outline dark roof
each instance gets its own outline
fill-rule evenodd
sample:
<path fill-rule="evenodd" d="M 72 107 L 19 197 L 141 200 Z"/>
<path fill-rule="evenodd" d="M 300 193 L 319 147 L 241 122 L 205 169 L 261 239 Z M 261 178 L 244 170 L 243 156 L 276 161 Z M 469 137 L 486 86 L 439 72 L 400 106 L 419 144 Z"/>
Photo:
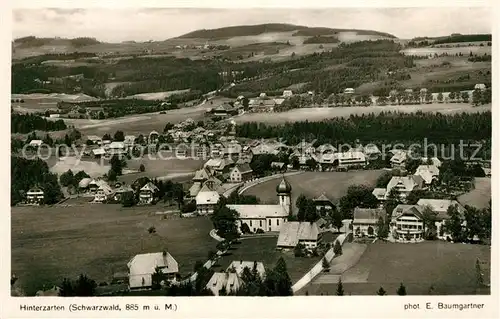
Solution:
<path fill-rule="evenodd" d="M 363 223 L 369 221 L 373 223 L 376 223 L 379 219 L 381 216 L 384 220 L 385 218 L 385 213 L 383 209 L 375 208 L 363 208 L 355 207 L 353 217 L 354 223 L 359 222 Z"/>
<path fill-rule="evenodd" d="M 246 173 L 253 172 L 253 171 L 249 164 L 247 163 L 243 164 L 241 164 L 236 166 L 240 173 L 242 174 Z"/>
<path fill-rule="evenodd" d="M 277 193 L 291 193 L 292 189 L 292 188 L 290 184 L 285 178 L 284 175 L 280 183 L 277 185 L 276 190 Z"/>

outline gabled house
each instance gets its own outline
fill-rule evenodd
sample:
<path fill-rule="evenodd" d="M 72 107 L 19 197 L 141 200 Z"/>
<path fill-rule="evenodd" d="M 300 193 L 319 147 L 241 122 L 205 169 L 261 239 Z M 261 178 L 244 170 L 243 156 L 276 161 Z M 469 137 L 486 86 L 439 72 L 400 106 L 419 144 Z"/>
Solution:
<path fill-rule="evenodd" d="M 420 165 L 417 169 L 414 175 L 421 176 L 424 181 L 425 185 L 430 185 L 433 181 L 437 179 L 439 175 L 439 168 L 433 165 Z"/>
<path fill-rule="evenodd" d="M 114 201 L 119 202 L 121 201 L 123 194 L 128 193 L 132 193 L 133 195 L 134 191 L 133 188 L 129 185 L 122 185 L 122 186 L 115 190 L 114 195 L 113 197 Z"/>
<path fill-rule="evenodd" d="M 215 272 L 207 283 L 206 288 L 210 290 L 214 296 L 219 296 L 223 290 L 227 296 L 227 294 L 233 294 L 237 292 L 243 284 L 243 281 L 240 276 L 233 272 Z"/>
<path fill-rule="evenodd" d="M 393 188 L 398 191 L 402 199 L 406 198 L 411 191 L 416 190 L 423 189 L 424 181 L 422 177 L 415 175 L 410 175 L 408 176 L 393 176 L 389 182 L 386 189 L 386 194 L 385 199 L 389 196 L 390 192 Z"/>
<path fill-rule="evenodd" d="M 286 98 L 287 97 L 291 97 L 293 96 L 293 92 L 290 90 L 284 90 L 282 96 Z"/>
<path fill-rule="evenodd" d="M 399 204 L 392 212 L 390 225 L 392 237 L 397 241 L 407 242 L 410 241 L 420 241 L 424 239 L 424 224 L 422 212 L 423 212 L 423 207 L 418 205 L 407 205 Z"/>
<path fill-rule="evenodd" d="M 316 248 L 321 239 L 320 229 L 316 223 L 304 222 L 288 222 L 283 225 L 280 230 L 277 243 L 277 249 L 291 249 L 295 248 L 299 244 L 303 244 L 306 248 L 311 249 Z"/>
<path fill-rule="evenodd" d="M 407 153 L 404 151 L 400 150 L 396 150 L 390 160 L 391 166 L 394 168 L 405 168 L 407 159 Z"/>
<path fill-rule="evenodd" d="M 447 212 L 450 207 L 456 207 L 463 220 L 465 215 L 466 210 L 459 202 L 455 200 L 443 199 L 420 199 L 416 204 L 423 208 L 428 207 L 436 214 L 435 218 L 436 218 L 435 222 L 437 233 L 437 237 L 440 239 L 445 239 L 453 237 L 446 231 L 444 226 L 450 218 Z M 464 225 L 465 227 L 465 220 Z"/>
<path fill-rule="evenodd" d="M 249 164 L 244 164 L 242 165 L 237 165 L 232 168 L 230 172 L 230 176 L 229 178 L 232 183 L 239 183 L 248 181 L 252 179 L 253 177 L 253 171 Z"/>
<path fill-rule="evenodd" d="M 350 167 L 365 166 L 366 164 L 366 157 L 364 153 L 360 151 L 349 151 L 347 152 L 335 153 L 336 157 L 338 160 L 338 165 L 344 167 Z"/>
<path fill-rule="evenodd" d="M 119 154 L 125 154 L 127 151 L 127 147 L 124 142 L 119 142 L 113 141 L 107 146 L 108 152 L 110 155 Z"/>
<path fill-rule="evenodd" d="M 94 179 L 88 183 L 88 188 L 90 193 L 95 194 L 97 191 L 102 185 L 109 186 L 107 182 L 103 180 L 98 178 L 99 179 Z"/>
<path fill-rule="evenodd" d="M 345 89 L 344 90 L 344 94 L 354 94 L 355 92 L 356 91 L 352 88 L 347 88 Z"/>
<path fill-rule="evenodd" d="M 44 193 L 43 189 L 37 186 L 36 186 L 29 189 L 26 194 L 26 204 L 31 205 L 40 205 L 44 203 Z"/>
<path fill-rule="evenodd" d="M 196 171 L 195 174 L 195 175 L 192 180 L 193 180 L 193 182 L 203 183 L 205 181 L 210 177 L 210 173 L 206 167 L 204 167 L 201 169 Z"/>
<path fill-rule="evenodd" d="M 386 188 L 374 188 L 374 191 L 373 189 L 372 193 L 379 201 L 383 201 L 386 200 Z"/>
<path fill-rule="evenodd" d="M 353 215 L 353 221 L 352 223 L 354 235 L 356 237 L 365 237 L 363 236 L 373 237 L 377 236 L 378 232 L 378 222 L 380 217 L 385 220 L 386 214 L 384 210 L 380 208 L 373 209 L 371 208 L 363 208 L 355 207 Z"/>
<path fill-rule="evenodd" d="M 209 188 L 207 185 L 203 185 L 203 186 L 196 196 L 195 201 L 196 199 L 196 209 L 198 214 L 203 215 L 209 214 L 213 213 L 214 209 L 217 204 L 219 200 L 220 196 L 218 192 Z"/>
<path fill-rule="evenodd" d="M 159 190 L 157 186 L 151 182 L 148 182 L 140 189 L 139 194 L 139 203 L 142 204 L 150 204 L 153 202 L 158 191 Z"/>
<path fill-rule="evenodd" d="M 474 90 L 478 90 L 482 91 L 486 90 L 486 85 L 481 83 L 478 83 L 480 84 L 476 84 L 474 87 Z"/>
<path fill-rule="evenodd" d="M 335 207 L 332 200 L 331 200 L 323 193 L 318 197 L 314 199 L 313 200 L 313 201 L 316 207 L 316 211 L 321 214 L 323 211 L 327 214 L 331 212 Z"/>
<path fill-rule="evenodd" d="M 202 183 L 198 182 L 196 182 L 189 188 L 188 192 L 188 196 L 191 198 L 195 198 L 201 189 L 202 187 Z"/>
<path fill-rule="evenodd" d="M 29 146 L 36 148 L 40 147 L 43 143 L 43 141 L 41 140 L 31 140 L 29 144 Z"/>
<path fill-rule="evenodd" d="M 158 270 L 162 273 L 166 280 L 174 280 L 179 271 L 178 263 L 169 252 L 163 251 L 164 252 L 140 254 L 133 257 L 127 264 L 129 271 L 129 287 L 131 290 L 144 289 L 151 289 L 153 284 L 153 274 Z"/>
<path fill-rule="evenodd" d="M 94 202 L 101 203 L 105 202 L 106 201 L 112 197 L 114 193 L 112 188 L 108 184 L 104 182 L 105 183 L 101 183 L 101 184 L 97 190 L 94 197 Z"/>

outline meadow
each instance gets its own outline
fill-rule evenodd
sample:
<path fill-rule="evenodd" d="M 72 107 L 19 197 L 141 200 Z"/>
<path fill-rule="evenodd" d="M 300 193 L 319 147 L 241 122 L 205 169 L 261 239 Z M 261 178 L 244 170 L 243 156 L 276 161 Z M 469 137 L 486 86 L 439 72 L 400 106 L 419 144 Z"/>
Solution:
<path fill-rule="evenodd" d="M 79 274 L 85 274 L 98 282 L 110 282 L 114 273 L 127 271 L 127 262 L 137 254 L 168 250 L 179 264 L 181 275 L 186 275 L 192 271 L 196 260 L 206 261 L 209 250 L 215 250 L 216 241 L 208 235 L 213 226 L 208 217 L 182 219 L 173 215 L 158 215 L 154 213 L 167 209 L 161 205 L 142 207 L 123 208 L 119 205 L 81 203 L 81 204 L 47 207 L 14 207 L 11 211 L 11 263 L 12 271 L 19 279 L 19 285 L 27 295 L 34 295 L 38 290 L 60 284 L 64 277 L 75 279 Z M 152 225 L 157 231 L 151 234 L 147 231 Z"/>

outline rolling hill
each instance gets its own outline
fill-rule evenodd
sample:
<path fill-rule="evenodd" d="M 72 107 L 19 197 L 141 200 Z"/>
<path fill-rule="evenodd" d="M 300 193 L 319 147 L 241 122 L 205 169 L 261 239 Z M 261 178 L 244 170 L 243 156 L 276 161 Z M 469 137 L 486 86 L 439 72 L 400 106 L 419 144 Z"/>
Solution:
<path fill-rule="evenodd" d="M 269 23 L 267 24 L 233 26 L 214 29 L 206 29 L 198 30 L 176 37 L 183 39 L 191 38 L 206 39 L 225 39 L 234 37 L 238 37 L 259 35 L 265 33 L 272 33 L 296 31 L 293 35 L 296 36 L 310 36 L 333 35 L 343 32 L 354 32 L 360 35 L 370 35 L 391 38 L 397 38 L 391 34 L 370 30 L 342 29 L 319 27 L 310 27 L 290 24 L 276 23 Z"/>

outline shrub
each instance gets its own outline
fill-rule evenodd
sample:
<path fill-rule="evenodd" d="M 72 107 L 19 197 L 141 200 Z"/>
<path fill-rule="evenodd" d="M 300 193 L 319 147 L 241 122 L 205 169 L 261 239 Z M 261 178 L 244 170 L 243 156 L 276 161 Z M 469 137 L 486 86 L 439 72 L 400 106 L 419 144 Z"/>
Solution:
<path fill-rule="evenodd" d="M 140 173 L 141 172 L 144 172 L 145 171 L 145 167 L 144 164 L 141 164 L 139 168 Z"/>
<path fill-rule="evenodd" d="M 156 233 L 156 230 L 154 226 L 152 226 L 148 228 L 148 233 L 151 234 Z"/>
<path fill-rule="evenodd" d="M 256 234 L 263 234 L 264 232 L 264 230 L 263 230 L 260 228 L 256 230 Z"/>

